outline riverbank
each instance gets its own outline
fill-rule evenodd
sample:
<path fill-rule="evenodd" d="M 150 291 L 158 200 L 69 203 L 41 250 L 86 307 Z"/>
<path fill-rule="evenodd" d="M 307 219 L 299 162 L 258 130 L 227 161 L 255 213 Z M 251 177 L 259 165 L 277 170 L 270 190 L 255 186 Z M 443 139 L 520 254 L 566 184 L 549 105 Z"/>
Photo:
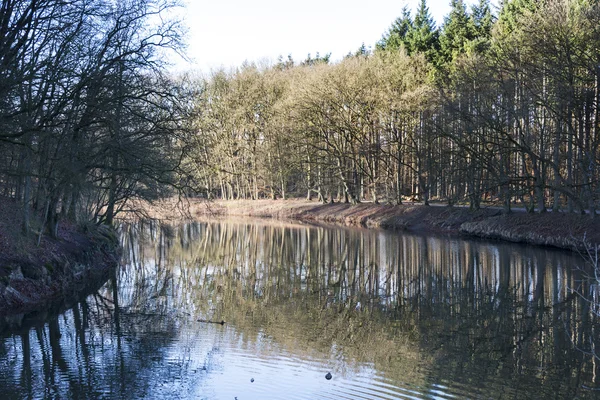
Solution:
<path fill-rule="evenodd" d="M 106 281 L 110 272 L 118 264 L 118 242 L 113 232 L 107 228 L 91 226 L 84 232 L 74 225 L 67 223 L 60 223 L 57 238 L 53 239 L 43 235 L 38 245 L 38 236 L 23 237 L 20 232 L 19 217 L 19 206 L 10 200 L 0 198 L 0 316 L 20 314 L 41 310 L 53 305 L 58 304 Z"/>
<path fill-rule="evenodd" d="M 584 246 L 584 239 L 591 244 L 600 244 L 600 218 L 593 219 L 589 216 L 563 212 L 555 213 L 533 214 L 517 211 L 505 216 L 499 208 L 483 208 L 477 211 L 472 211 L 464 207 L 430 206 L 408 204 L 396 206 L 365 203 L 354 205 L 338 203 L 328 204 L 295 199 L 291 200 L 257 200 L 213 201 L 191 200 L 184 206 L 172 200 L 153 205 L 147 213 L 155 218 L 167 219 L 195 218 L 211 216 L 240 216 L 293 219 L 310 222 L 319 222 L 426 233 L 463 235 L 574 250 L 582 250 Z M 186 213 L 179 212 L 182 208 L 186 209 Z"/>

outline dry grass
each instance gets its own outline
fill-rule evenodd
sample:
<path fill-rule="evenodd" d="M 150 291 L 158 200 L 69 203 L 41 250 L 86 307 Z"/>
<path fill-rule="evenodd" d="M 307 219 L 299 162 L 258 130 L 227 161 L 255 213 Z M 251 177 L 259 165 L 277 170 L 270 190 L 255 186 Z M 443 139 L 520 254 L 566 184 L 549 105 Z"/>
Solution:
<path fill-rule="evenodd" d="M 489 217 L 499 214 L 498 210 L 482 210 L 474 213 L 464 208 L 434 207 L 426 207 L 419 205 L 403 205 L 397 206 L 367 203 L 362 203 L 355 205 L 342 203 L 326 204 L 294 199 L 296 200 L 261 200 L 253 201 L 247 200 L 202 202 L 192 201 L 190 208 L 190 214 L 195 217 L 211 215 L 233 215 L 242 216 L 283 218 L 334 223 L 351 226 L 362 226 L 376 228 L 446 233 L 451 232 L 456 233 L 462 223 Z"/>
<path fill-rule="evenodd" d="M 593 219 L 588 215 L 561 213 L 530 214 L 524 213 L 515 213 L 509 215 L 490 218 L 484 220 L 465 223 L 461 225 L 461 232 L 479 237 L 499 239 L 515 242 L 519 242 L 577 250 L 582 248 L 584 236 L 589 243 L 600 243 L 600 218 Z"/>

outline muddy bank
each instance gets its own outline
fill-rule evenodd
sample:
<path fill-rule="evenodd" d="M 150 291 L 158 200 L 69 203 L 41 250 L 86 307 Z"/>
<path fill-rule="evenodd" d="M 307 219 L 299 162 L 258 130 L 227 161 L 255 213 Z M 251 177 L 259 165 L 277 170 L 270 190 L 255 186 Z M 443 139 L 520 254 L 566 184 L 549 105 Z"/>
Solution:
<path fill-rule="evenodd" d="M 569 213 L 551 213 L 539 214 L 515 213 L 505 216 L 497 216 L 478 221 L 471 221 L 461 224 L 460 229 L 461 233 L 484 238 L 505 240 L 513 242 L 524 243 L 582 251 L 586 251 L 592 247 L 600 245 L 600 216 L 593 219 L 589 216 Z"/>
<path fill-rule="evenodd" d="M 356 205 L 344 204 L 324 204 L 302 200 L 260 200 L 256 201 L 240 200 L 236 201 L 217 201 L 213 202 L 191 201 L 189 211 L 193 217 L 222 215 L 282 218 L 360 226 L 428 233 L 469 235 L 483 238 L 504 240 L 513 242 L 556 247 L 566 249 L 582 249 L 584 237 L 590 243 L 600 244 L 600 218 L 593 219 L 588 216 L 566 213 L 530 214 L 518 211 L 505 215 L 498 208 L 484 208 L 475 212 L 463 207 L 409 205 L 377 205 L 365 203 Z M 173 209 L 171 206 L 162 209 Z"/>
<path fill-rule="evenodd" d="M 118 264 L 118 240 L 113 231 L 105 227 L 90 226 L 84 230 L 72 225 L 60 224 L 58 237 L 54 239 L 43 236 L 38 245 L 36 237 L 24 237 L 20 234 L 19 225 L 12 220 L 14 215 L 18 215 L 18 211 L 12 203 L 4 201 L 0 214 L 0 316 L 16 315 L 58 307 L 82 293 L 100 285 L 107 280 L 110 272 Z"/>
<path fill-rule="evenodd" d="M 44 284 L 33 280 L 16 284 L 24 291 L 18 296 L 21 300 L 25 296 L 25 303 L 14 304 L 0 313 L 0 337 L 16 334 L 25 334 L 33 327 L 44 326 L 51 318 L 55 318 L 66 311 L 71 309 L 84 300 L 90 295 L 97 292 L 116 272 L 115 264 L 106 263 L 93 268 L 84 268 L 61 282 L 57 280 L 51 285 Z M 32 290 L 40 290 L 39 295 L 31 296 Z"/>
<path fill-rule="evenodd" d="M 59 243 L 54 252 L 37 260 L 29 258 L 4 256 L 0 262 L 0 316 L 19 314 L 35 311 L 46 311 L 50 308 L 60 308 L 63 304 L 78 298 L 80 293 L 88 292 L 102 285 L 108 278 L 110 273 L 116 266 L 118 262 L 118 256 L 117 243 L 111 233 L 98 231 L 91 235 L 79 234 L 76 240 L 66 241 Z"/>

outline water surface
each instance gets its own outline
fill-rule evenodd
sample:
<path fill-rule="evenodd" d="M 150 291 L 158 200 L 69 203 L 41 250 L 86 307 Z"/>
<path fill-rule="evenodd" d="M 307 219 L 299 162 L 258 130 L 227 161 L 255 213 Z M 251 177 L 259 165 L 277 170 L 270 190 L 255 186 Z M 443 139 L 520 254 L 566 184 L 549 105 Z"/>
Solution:
<path fill-rule="evenodd" d="M 598 340 L 597 310 L 586 299 L 596 295 L 595 288 L 583 279 L 584 264 L 579 256 L 566 252 L 509 244 L 394 233 L 372 230 L 319 227 L 273 222 L 240 220 L 167 226 L 152 224 L 122 226 L 123 265 L 102 289 L 60 315 L 49 315 L 35 323 L 13 318 L 0 329 L 0 383 L 3 398 L 92 398 L 239 399 L 479 399 L 598 398 L 598 360 L 590 354 Z"/>

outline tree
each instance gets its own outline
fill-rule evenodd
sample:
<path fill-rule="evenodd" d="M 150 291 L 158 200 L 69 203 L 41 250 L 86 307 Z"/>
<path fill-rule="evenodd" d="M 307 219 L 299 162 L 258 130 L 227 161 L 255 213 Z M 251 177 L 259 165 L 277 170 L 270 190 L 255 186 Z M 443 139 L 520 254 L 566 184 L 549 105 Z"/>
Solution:
<path fill-rule="evenodd" d="M 174 176 L 167 173 L 177 168 L 174 134 L 179 134 L 183 126 L 184 98 L 176 99 L 176 88 L 163 76 L 164 64 L 160 59 L 162 49 L 177 49 L 182 44 L 178 22 L 167 18 L 160 19 L 177 3 L 164 0 L 140 0 L 115 3 L 98 0 L 75 0 L 68 2 L 53 0 L 9 1 L 2 1 L 0 21 L 0 96 L 0 138 L 2 149 L 8 156 L 0 160 L 0 179 L 5 193 L 23 204 L 23 232 L 30 233 L 30 207 L 42 214 L 43 225 L 51 235 L 55 235 L 60 218 L 91 218 L 110 223 L 125 201 L 133 196 L 147 197 L 158 184 L 174 183 Z M 162 154 L 157 156 L 155 146 L 160 139 L 165 146 Z"/>
<path fill-rule="evenodd" d="M 371 53 L 365 48 L 337 63 L 307 62 L 303 65 L 244 70 L 210 79 L 206 86 L 223 88 L 201 100 L 205 111 L 199 113 L 200 137 L 215 138 L 202 140 L 205 176 L 227 176 L 233 189 L 221 188 L 222 197 L 251 197 L 317 193 L 320 201 L 336 198 L 351 202 L 384 200 L 402 203 L 402 196 L 453 203 L 466 202 L 476 210 L 484 200 L 502 204 L 507 213 L 516 203 L 530 211 L 544 212 L 549 204 L 555 211 L 563 207 L 581 212 L 596 210 L 599 194 L 599 84 L 600 12 L 598 6 L 573 0 L 552 0 L 544 3 L 524 0 L 505 2 L 497 22 L 487 0 L 481 0 L 469 13 L 463 1 L 455 0 L 439 35 L 423 0 L 413 20 L 406 8 Z"/>
<path fill-rule="evenodd" d="M 476 35 L 476 30 L 472 20 L 466 10 L 466 6 L 462 0 L 451 0 L 451 10 L 449 14 L 445 19 L 439 40 L 440 44 L 440 56 L 437 62 L 443 66 L 450 64 L 460 56 L 466 52 L 470 42 L 474 40 Z"/>
<path fill-rule="evenodd" d="M 439 50 L 439 32 L 436 27 L 433 19 L 429 12 L 429 8 L 427 6 L 426 0 L 421 0 L 413 21 L 412 28 L 407 32 L 408 46 L 408 54 L 419 53 L 423 53 L 428 61 L 434 64 Z"/>
<path fill-rule="evenodd" d="M 480 54 L 485 53 L 489 48 L 491 44 L 492 29 L 495 22 L 495 18 L 491 11 L 489 0 L 480 0 L 478 4 L 474 4 L 472 7 L 471 17 L 473 26 L 475 31 L 475 38 L 471 45 L 471 51 Z"/>
<path fill-rule="evenodd" d="M 408 6 L 405 5 L 402 10 L 402 15 L 395 20 L 390 28 L 376 44 L 376 49 L 381 50 L 388 50 L 392 51 L 402 48 L 408 49 L 409 42 L 408 41 L 408 33 L 413 29 L 413 23 Z"/>

